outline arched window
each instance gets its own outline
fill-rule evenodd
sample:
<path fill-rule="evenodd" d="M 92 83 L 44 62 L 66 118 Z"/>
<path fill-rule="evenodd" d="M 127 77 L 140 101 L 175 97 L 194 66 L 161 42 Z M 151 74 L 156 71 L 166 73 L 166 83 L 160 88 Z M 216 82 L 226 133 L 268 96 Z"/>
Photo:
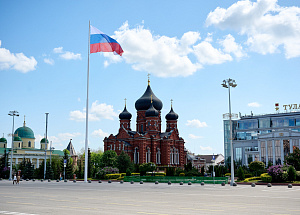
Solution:
<path fill-rule="evenodd" d="M 173 149 L 171 149 L 170 152 L 170 164 L 173 164 Z"/>
<path fill-rule="evenodd" d="M 28 147 L 31 147 L 31 141 L 28 141 Z"/>
<path fill-rule="evenodd" d="M 157 148 L 156 159 L 156 164 L 161 164 L 161 153 L 159 148 Z"/>
<path fill-rule="evenodd" d="M 139 154 L 138 147 L 136 147 L 134 151 L 134 163 L 137 164 L 139 163 Z"/>
<path fill-rule="evenodd" d="M 141 132 L 143 132 L 143 125 L 141 125 Z"/>
<path fill-rule="evenodd" d="M 152 162 L 151 161 L 150 156 L 151 158 L 151 152 L 149 147 L 148 146 L 146 153 L 146 163 Z"/>

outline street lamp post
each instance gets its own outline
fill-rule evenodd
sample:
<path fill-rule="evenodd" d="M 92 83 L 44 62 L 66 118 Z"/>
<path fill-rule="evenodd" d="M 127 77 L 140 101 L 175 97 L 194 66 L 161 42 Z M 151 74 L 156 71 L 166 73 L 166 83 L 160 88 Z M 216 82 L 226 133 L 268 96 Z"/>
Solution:
<path fill-rule="evenodd" d="M 17 111 L 10 111 L 8 115 L 12 116 L 13 118 L 12 134 L 12 138 L 11 153 L 10 167 L 10 171 L 9 180 L 12 180 L 12 169 L 13 153 L 13 149 L 14 133 L 14 116 L 19 116 L 19 115 Z"/>
<path fill-rule="evenodd" d="M 46 130 L 45 145 L 45 154 L 44 169 L 44 180 L 46 176 L 46 162 L 47 156 L 46 158 L 47 154 L 47 133 L 48 119 L 48 114 L 50 113 L 45 113 L 46 115 Z"/>
<path fill-rule="evenodd" d="M 233 155 L 233 151 L 232 134 L 232 121 L 231 106 L 230 91 L 230 87 L 231 87 L 235 88 L 237 85 L 235 81 L 235 80 L 228 78 L 230 79 L 224 80 L 223 79 L 222 87 L 227 88 L 228 88 L 229 98 L 229 114 L 230 132 L 230 140 L 231 162 L 231 180 L 230 185 L 233 186 L 234 180 L 234 168 Z"/>

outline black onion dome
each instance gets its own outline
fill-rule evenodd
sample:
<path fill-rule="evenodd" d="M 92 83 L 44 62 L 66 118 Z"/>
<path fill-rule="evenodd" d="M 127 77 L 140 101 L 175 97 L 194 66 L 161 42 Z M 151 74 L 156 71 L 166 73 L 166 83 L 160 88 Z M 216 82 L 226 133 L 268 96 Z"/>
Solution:
<path fill-rule="evenodd" d="M 165 118 L 168 120 L 177 120 L 178 118 L 178 114 L 177 114 L 174 112 L 172 106 L 171 109 L 169 113 L 167 114 Z"/>
<path fill-rule="evenodd" d="M 132 115 L 131 113 L 127 111 L 126 107 L 126 105 L 123 111 L 123 113 L 122 111 L 119 115 L 119 119 L 124 120 L 126 119 L 129 120 L 131 119 Z"/>
<path fill-rule="evenodd" d="M 149 109 L 145 112 L 145 116 L 148 117 L 156 117 L 160 114 L 159 113 L 154 107 L 152 102 L 151 105 Z"/>
<path fill-rule="evenodd" d="M 163 105 L 160 99 L 157 98 L 152 91 L 152 90 L 149 84 L 145 92 L 135 103 L 135 107 L 137 111 L 142 110 L 148 110 L 150 108 L 151 104 L 151 96 L 152 94 L 152 99 L 154 108 L 159 111 L 162 109 Z"/>

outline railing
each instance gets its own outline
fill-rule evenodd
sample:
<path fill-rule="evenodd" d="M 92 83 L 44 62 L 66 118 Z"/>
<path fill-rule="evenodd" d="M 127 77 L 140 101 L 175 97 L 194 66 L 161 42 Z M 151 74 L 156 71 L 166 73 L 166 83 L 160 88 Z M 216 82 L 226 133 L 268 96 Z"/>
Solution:
<path fill-rule="evenodd" d="M 214 177 L 216 178 L 210 177 L 196 177 L 190 176 L 192 177 L 185 176 L 187 177 L 168 176 L 125 176 L 124 179 L 125 182 L 132 182 L 130 181 L 139 182 L 141 181 L 146 182 L 154 182 L 158 181 L 160 183 L 169 183 L 167 182 L 175 183 L 179 183 L 181 182 L 186 183 L 190 182 L 195 183 L 199 183 L 203 182 L 207 184 L 211 184 L 215 183 L 216 184 L 220 184 L 224 182 L 226 185 L 228 182 L 228 177 Z"/>

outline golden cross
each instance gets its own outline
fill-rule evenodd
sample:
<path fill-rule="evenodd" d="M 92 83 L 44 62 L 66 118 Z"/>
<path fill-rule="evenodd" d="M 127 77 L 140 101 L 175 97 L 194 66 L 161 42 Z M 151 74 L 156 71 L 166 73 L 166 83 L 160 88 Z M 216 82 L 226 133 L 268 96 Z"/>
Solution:
<path fill-rule="evenodd" d="M 126 101 L 127 99 L 125 97 L 124 101 L 125 99 L 125 107 L 126 105 Z"/>
<path fill-rule="evenodd" d="M 172 106 L 173 99 L 169 100 L 171 101 L 171 108 Z"/>
<path fill-rule="evenodd" d="M 152 99 L 153 95 L 151 93 L 151 102 L 152 104 Z"/>
<path fill-rule="evenodd" d="M 150 85 L 150 74 L 148 73 L 147 77 L 148 75 L 148 85 Z"/>

